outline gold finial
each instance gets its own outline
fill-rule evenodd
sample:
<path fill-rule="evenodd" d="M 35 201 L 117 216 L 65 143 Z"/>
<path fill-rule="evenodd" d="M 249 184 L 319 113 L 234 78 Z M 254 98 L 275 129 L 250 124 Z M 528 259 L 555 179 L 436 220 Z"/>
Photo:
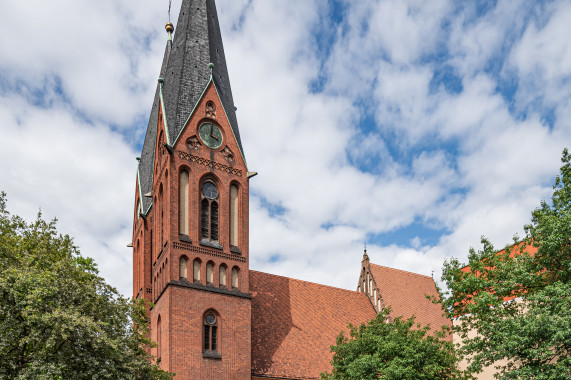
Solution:
<path fill-rule="evenodd" d="M 170 34 L 174 31 L 174 27 L 172 23 L 170 22 L 168 22 L 165 27 L 166 31 Z"/>

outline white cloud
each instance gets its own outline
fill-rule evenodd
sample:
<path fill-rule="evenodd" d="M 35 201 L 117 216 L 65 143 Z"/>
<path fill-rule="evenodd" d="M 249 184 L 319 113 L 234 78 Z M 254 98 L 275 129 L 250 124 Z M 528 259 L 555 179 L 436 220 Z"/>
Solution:
<path fill-rule="evenodd" d="M 345 2 L 340 25 L 329 25 L 330 3 L 324 0 L 309 1 L 217 0 L 217 5 L 239 122 L 249 168 L 261 173 L 251 181 L 250 225 L 251 268 L 347 288 L 355 288 L 364 241 L 420 222 L 427 229 L 445 228 L 448 233 L 429 246 L 421 231 L 393 240 L 369 242 L 368 250 L 373 262 L 437 277 L 445 257 L 465 257 L 469 246 L 477 246 L 481 235 L 488 235 L 498 247 L 504 246 L 529 218 L 530 211 L 549 195 L 550 183 L 557 170 L 559 153 L 571 137 L 569 76 L 568 5 L 564 1 L 545 8 L 528 4 L 527 8 L 514 1 L 500 1 L 485 14 L 478 15 L 472 2 L 461 8 L 449 1 L 373 1 Z M 10 2 L 0 5 L 0 44 L 4 53 L 0 68 L 0 125 L 3 147 L 0 151 L 0 187 L 8 192 L 10 209 L 31 218 L 40 206 L 48 217 L 58 216 L 61 230 L 74 235 L 83 253 L 96 259 L 105 277 L 126 294 L 130 292 L 131 251 L 124 247 L 130 240 L 137 150 L 145 128 L 165 43 L 166 2 L 109 0 L 87 3 L 59 0 L 44 4 Z M 443 86 L 431 90 L 432 77 L 441 64 L 452 65 L 463 87 L 459 94 L 448 93 Z M 546 128 L 541 108 L 520 113 L 538 98 L 554 110 L 553 128 Z M 519 87 L 513 100 L 501 92 L 502 81 L 515 74 Z M 334 44 L 323 50 L 315 31 L 319 30 Z M 176 21 L 181 0 L 173 2 L 172 19 Z M 271 214 L 265 202 L 281 207 L 279 214 Z M 505 69 L 487 70 L 490 65 L 505 63 Z M 359 124 L 370 119 L 371 125 Z"/>
<path fill-rule="evenodd" d="M 560 1 L 549 5 L 546 11 L 549 18 L 541 20 L 542 24 L 535 20 L 528 25 L 522 37 L 511 52 L 509 63 L 518 72 L 520 89 L 517 98 L 519 107 L 525 109 L 529 107 L 536 110 L 538 102 L 541 107 L 556 108 L 558 114 L 564 109 L 568 109 L 569 102 L 571 95 L 569 91 L 569 82 L 571 78 L 571 42 L 568 37 L 571 32 L 569 21 L 571 14 L 571 3 Z"/>
<path fill-rule="evenodd" d="M 106 126 L 98 124 L 92 125 L 73 117 L 68 108 L 63 105 L 49 109 L 38 109 L 28 104 L 20 97 L 0 97 L 0 118 L 2 122 L 2 147 L 0 154 L 1 189 L 8 194 L 9 209 L 29 219 L 33 218 L 40 208 L 46 218 L 59 218 L 59 230 L 74 237 L 84 255 L 94 257 L 111 283 L 127 293 L 130 286 L 130 276 L 123 276 L 131 271 L 131 251 L 124 246 L 131 241 L 131 228 L 132 202 L 127 201 L 132 193 L 136 170 L 135 152 L 123 140 L 122 136 L 109 130 Z"/>

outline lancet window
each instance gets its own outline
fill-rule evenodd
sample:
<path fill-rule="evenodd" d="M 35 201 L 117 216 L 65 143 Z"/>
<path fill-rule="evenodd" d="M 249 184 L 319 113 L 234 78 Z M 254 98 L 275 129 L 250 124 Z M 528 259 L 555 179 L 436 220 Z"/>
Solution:
<path fill-rule="evenodd" d="M 211 246 L 217 248 L 222 248 L 218 242 L 219 240 L 219 193 L 216 185 L 211 181 L 205 181 L 202 187 L 201 194 L 201 244 Z"/>

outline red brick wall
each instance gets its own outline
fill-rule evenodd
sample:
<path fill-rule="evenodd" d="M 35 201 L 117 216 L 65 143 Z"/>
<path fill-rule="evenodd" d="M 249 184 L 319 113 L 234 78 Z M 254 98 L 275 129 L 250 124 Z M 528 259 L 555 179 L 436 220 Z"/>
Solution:
<path fill-rule="evenodd" d="M 251 341 L 250 336 L 251 330 L 250 319 L 251 312 L 249 299 L 175 286 L 170 286 L 165 294 L 169 298 L 170 310 L 169 324 L 170 346 L 170 352 L 169 357 L 170 371 L 175 372 L 177 380 L 207 379 L 226 380 L 234 379 L 239 380 L 249 379 L 251 375 Z M 203 358 L 203 323 L 204 313 L 208 310 L 214 310 L 218 315 L 218 349 L 221 359 Z"/>
<path fill-rule="evenodd" d="M 134 296 L 139 292 L 139 278 L 143 276 L 145 284 L 143 293 L 147 293 L 147 287 L 153 291 L 147 297 L 157 305 L 151 310 L 151 339 L 157 340 L 157 318 L 161 315 L 162 346 L 161 367 L 177 374 L 176 379 L 249 379 L 251 375 L 251 302 L 247 296 L 249 289 L 248 225 L 249 190 L 246 166 L 214 86 L 210 85 L 170 153 L 164 146 L 166 137 L 156 143 L 155 170 L 153 178 L 153 205 L 146 221 L 135 221 L 134 239 L 140 233 L 144 244 L 144 269 L 137 268 L 138 261 L 134 253 Z M 215 182 L 219 193 L 219 241 L 223 250 L 201 246 L 200 214 L 201 186 L 206 177 Z M 203 320 L 205 311 L 213 309 L 219 316 L 219 347 L 220 359 L 204 358 L 202 348 Z M 187 144 L 187 139 L 198 135 L 198 126 L 206 120 L 218 124 L 223 134 L 223 144 L 217 149 L 210 149 L 204 145 L 195 150 Z M 181 240 L 179 234 L 179 174 L 183 170 L 189 171 L 189 236 L 191 243 Z M 230 187 L 233 183 L 239 185 L 240 207 L 238 234 L 240 254 L 230 252 Z M 211 261 L 214 266 L 213 283 L 206 289 L 193 286 L 193 262 L 197 257 L 201 262 L 201 285 L 206 285 L 206 264 Z M 231 291 L 232 267 L 239 267 L 239 289 L 235 289 L 232 294 L 222 294 L 215 290 Z M 182 254 L 188 259 L 187 280 L 179 279 L 179 262 Z M 222 264 L 227 266 L 226 288 L 219 286 L 219 269 Z M 214 102 L 216 109 L 215 117 L 205 111 L 207 101 Z M 162 114 L 159 112 L 158 131 L 157 136 L 165 136 Z M 233 160 L 229 160 L 222 151 L 227 146 L 233 154 Z M 151 254 L 150 229 L 153 229 L 153 254 Z M 161 184 L 163 189 L 162 202 L 158 202 Z M 160 212 L 162 206 L 164 215 L 162 227 Z M 156 347 L 152 353 L 157 356 Z"/>

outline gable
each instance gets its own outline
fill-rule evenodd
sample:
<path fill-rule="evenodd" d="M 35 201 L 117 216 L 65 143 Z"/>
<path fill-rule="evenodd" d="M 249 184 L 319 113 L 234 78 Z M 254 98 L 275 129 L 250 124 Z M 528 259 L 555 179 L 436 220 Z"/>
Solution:
<path fill-rule="evenodd" d="M 252 296 L 252 372 L 254 376 L 294 379 L 318 379 L 321 372 L 330 371 L 332 355 L 330 347 L 336 343 L 336 338 L 341 331 L 348 331 L 347 325 L 351 323 L 357 325 L 364 323 L 376 317 L 376 313 L 367 297 L 361 293 L 250 270 L 250 289 Z"/>
<path fill-rule="evenodd" d="M 416 315 L 415 321 L 423 325 L 429 325 L 434 329 L 440 329 L 441 326 L 451 326 L 451 321 L 443 315 L 444 313 L 440 305 L 432 303 L 426 296 L 439 297 L 434 281 L 431 277 L 421 275 L 414 273 L 382 266 L 374 264 L 370 264 L 370 272 L 376 283 L 381 296 L 386 306 L 390 306 L 392 310 L 391 315 L 395 317 L 400 316 L 407 318 Z"/>
<path fill-rule="evenodd" d="M 245 158 L 241 149 L 241 145 L 236 135 L 229 118 L 222 98 L 214 80 L 211 78 L 199 99 L 192 110 L 182 128 L 171 145 L 174 148 L 180 150 L 186 150 L 185 145 L 188 145 L 188 138 L 194 138 L 201 144 L 204 142 L 199 139 L 197 127 L 206 122 L 213 123 L 222 130 L 223 136 L 223 141 L 220 147 L 213 148 L 214 151 L 221 151 L 232 167 L 236 161 L 241 159 L 246 167 Z M 231 155 L 232 159 L 228 160 L 228 155 Z"/>

